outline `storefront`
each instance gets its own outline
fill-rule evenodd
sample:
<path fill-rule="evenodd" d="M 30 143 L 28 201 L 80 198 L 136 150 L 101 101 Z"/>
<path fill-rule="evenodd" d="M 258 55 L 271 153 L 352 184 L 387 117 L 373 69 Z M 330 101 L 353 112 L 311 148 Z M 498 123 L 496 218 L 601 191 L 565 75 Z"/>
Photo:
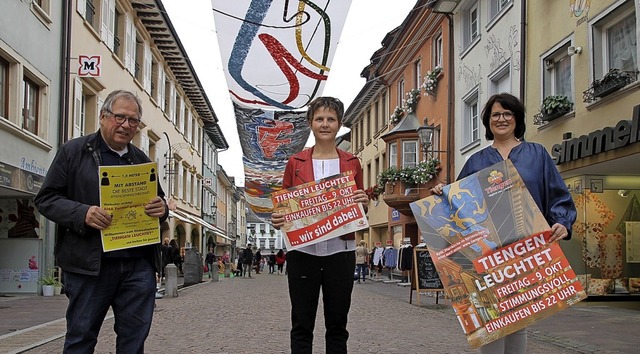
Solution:
<path fill-rule="evenodd" d="M 640 143 L 640 106 L 635 106 L 631 119 L 624 119 L 617 122 L 578 137 L 565 134 L 565 140 L 554 145 L 551 154 L 556 160 L 577 207 L 577 219 L 574 225 L 572 240 L 560 243 L 573 268 L 585 287 L 590 297 L 601 297 L 605 299 L 626 299 L 640 300 L 640 163 Z"/>

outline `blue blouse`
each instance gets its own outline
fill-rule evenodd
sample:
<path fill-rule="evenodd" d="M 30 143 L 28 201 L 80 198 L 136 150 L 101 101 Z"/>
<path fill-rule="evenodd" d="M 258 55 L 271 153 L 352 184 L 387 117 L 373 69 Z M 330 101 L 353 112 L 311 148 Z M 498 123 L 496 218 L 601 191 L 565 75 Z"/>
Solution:
<path fill-rule="evenodd" d="M 539 144 L 524 141 L 510 150 L 508 157 L 516 168 L 524 183 L 550 226 L 559 223 L 566 227 L 568 232 L 567 241 L 571 236 L 572 226 L 576 219 L 576 208 L 571 196 L 551 157 L 543 146 Z M 488 146 L 472 155 L 464 165 L 457 179 L 466 177 L 503 160 L 498 150 L 492 146 Z"/>

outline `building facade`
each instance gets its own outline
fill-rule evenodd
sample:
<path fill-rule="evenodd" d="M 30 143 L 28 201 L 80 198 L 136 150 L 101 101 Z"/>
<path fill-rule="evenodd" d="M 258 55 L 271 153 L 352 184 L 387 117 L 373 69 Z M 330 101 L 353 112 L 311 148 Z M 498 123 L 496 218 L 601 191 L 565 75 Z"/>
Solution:
<path fill-rule="evenodd" d="M 61 130 L 60 117 L 65 115 L 66 80 L 59 68 L 65 66 L 68 46 L 65 23 L 68 4 L 47 0 L 26 2 L 6 1 L 0 3 L 2 18 L 0 22 L 0 140 L 2 144 L 0 151 L 0 274 L 0 293 L 38 293 L 38 280 L 54 266 L 53 251 L 54 240 L 51 236 L 56 228 L 40 215 L 34 205 L 33 199 L 39 190 L 60 142 Z"/>

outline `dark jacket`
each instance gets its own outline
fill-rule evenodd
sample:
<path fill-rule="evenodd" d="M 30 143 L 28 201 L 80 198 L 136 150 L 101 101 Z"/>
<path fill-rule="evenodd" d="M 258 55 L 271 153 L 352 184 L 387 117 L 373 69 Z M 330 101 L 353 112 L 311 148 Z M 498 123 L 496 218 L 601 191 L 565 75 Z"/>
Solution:
<path fill-rule="evenodd" d="M 283 177 L 283 188 L 287 188 L 309 182 L 314 181 L 313 161 L 312 159 L 313 147 L 311 147 L 291 156 L 287 163 Z M 359 159 L 354 155 L 340 149 L 336 149 L 339 157 L 340 172 L 354 171 L 354 176 L 357 188 L 364 191 L 362 168 Z M 349 240 L 355 239 L 355 233 L 350 233 L 341 236 L 342 239 Z"/>
<path fill-rule="evenodd" d="M 58 151 L 52 163 L 41 188 L 34 201 L 40 213 L 57 224 L 57 240 L 54 251 L 59 266 L 66 271 L 94 276 L 99 274 L 102 255 L 102 242 L 99 230 L 90 227 L 85 224 L 85 217 L 90 207 L 100 205 L 99 190 L 99 167 L 102 163 L 99 144 L 103 144 L 99 131 L 89 135 L 71 140 L 64 144 Z M 133 145 L 128 143 L 128 154 L 131 164 L 137 164 L 151 162 L 145 153 Z M 158 272 L 161 268 L 161 242 L 159 238 L 157 245 L 141 247 L 149 247 L 151 260 Z M 168 208 L 165 208 L 165 214 L 159 219 L 160 223 L 168 217 Z M 164 198 L 164 194 L 158 182 L 158 195 Z"/>
<path fill-rule="evenodd" d="M 252 265 L 253 259 L 253 253 L 251 249 L 247 248 L 245 248 L 242 252 L 242 263 Z"/>
<path fill-rule="evenodd" d="M 209 253 L 206 255 L 205 262 L 207 264 L 212 264 L 214 263 L 216 259 L 215 254 L 211 253 Z"/>

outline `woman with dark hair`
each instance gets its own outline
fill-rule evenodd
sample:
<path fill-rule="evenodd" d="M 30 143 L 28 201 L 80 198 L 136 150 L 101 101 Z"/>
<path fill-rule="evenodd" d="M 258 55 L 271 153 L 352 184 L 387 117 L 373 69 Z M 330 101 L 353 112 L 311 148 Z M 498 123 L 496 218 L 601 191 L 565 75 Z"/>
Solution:
<path fill-rule="evenodd" d="M 314 329 L 320 292 L 322 289 L 324 308 L 326 353 L 347 353 L 347 342 L 349 335 L 347 324 L 353 286 L 353 277 L 355 266 L 355 233 L 350 233 L 298 248 L 287 253 L 287 268 L 289 291 L 292 307 L 291 316 L 292 328 L 290 334 L 292 353 L 312 353 Z M 307 119 L 315 139 L 315 145 L 294 155 L 288 160 L 283 177 L 283 188 L 287 188 L 349 171 L 353 172 L 357 188 L 352 195 L 354 203 L 361 203 L 366 208 L 368 199 L 363 187 L 362 168 L 358 158 L 352 154 L 336 148 L 336 136 L 341 126 L 344 110 L 343 102 L 333 97 L 318 97 L 308 105 Z M 285 224 L 284 214 L 273 213 L 271 218 L 273 226 L 278 229 Z"/>
<path fill-rule="evenodd" d="M 525 113 L 524 106 L 518 98 L 506 93 L 491 96 L 482 110 L 482 121 L 485 128 L 487 140 L 492 141 L 491 145 L 473 154 L 465 164 L 458 176 L 458 180 L 473 174 L 496 163 L 509 159 L 513 164 L 546 220 L 551 227 L 551 242 L 571 238 L 571 229 L 576 217 L 576 209 L 570 194 L 551 157 L 542 145 L 524 141 L 525 125 Z M 527 343 L 526 328 L 492 342 L 480 348 L 481 354 L 522 354 L 526 352 Z M 432 188 L 431 192 L 438 195 L 442 194 L 443 185 L 439 184 Z"/>

